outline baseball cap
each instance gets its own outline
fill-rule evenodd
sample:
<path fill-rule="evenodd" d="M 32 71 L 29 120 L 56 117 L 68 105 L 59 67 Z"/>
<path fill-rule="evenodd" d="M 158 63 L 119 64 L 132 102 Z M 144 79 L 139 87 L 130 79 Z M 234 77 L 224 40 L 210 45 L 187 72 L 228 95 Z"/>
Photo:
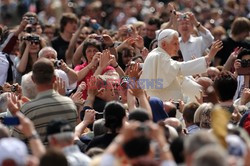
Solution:
<path fill-rule="evenodd" d="M 47 129 L 47 136 L 63 133 L 73 133 L 73 130 L 68 121 L 64 119 L 57 119 L 53 120 L 48 124 Z"/>
<path fill-rule="evenodd" d="M 26 160 L 28 156 L 28 150 L 25 144 L 20 140 L 16 138 L 10 137 L 8 138 L 4 138 L 0 139 L 0 164 L 1 166 L 3 162 L 8 159 L 13 160 L 16 164 L 17 165 L 26 165 Z"/>

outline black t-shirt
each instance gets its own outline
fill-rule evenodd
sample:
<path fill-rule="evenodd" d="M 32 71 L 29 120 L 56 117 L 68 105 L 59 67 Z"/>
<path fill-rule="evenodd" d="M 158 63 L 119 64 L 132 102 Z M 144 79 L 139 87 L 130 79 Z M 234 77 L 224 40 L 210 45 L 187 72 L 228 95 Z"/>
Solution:
<path fill-rule="evenodd" d="M 104 149 L 106 149 L 117 135 L 118 134 L 113 134 L 109 133 L 111 134 L 105 134 L 98 136 L 94 137 L 92 141 L 88 144 L 86 151 L 87 151 L 91 148 L 96 147 Z"/>
<path fill-rule="evenodd" d="M 69 42 L 64 40 L 61 36 L 60 34 L 59 36 L 55 37 L 51 42 L 53 48 L 57 51 L 57 56 L 58 54 L 57 58 L 58 60 L 63 59 L 64 61 L 66 60 L 65 55 L 67 48 L 68 50 Z"/>
<path fill-rule="evenodd" d="M 248 41 L 243 41 L 237 42 L 232 39 L 232 38 L 229 37 L 223 40 L 223 48 L 216 54 L 216 58 L 220 58 L 221 60 L 220 65 L 224 65 L 230 55 L 234 50 L 237 47 L 241 47 L 249 49 L 250 47 L 250 42 Z"/>
<path fill-rule="evenodd" d="M 151 43 L 153 40 L 154 39 L 151 39 L 146 36 L 144 38 L 144 45 L 148 50 L 149 48 L 149 47 Z"/>

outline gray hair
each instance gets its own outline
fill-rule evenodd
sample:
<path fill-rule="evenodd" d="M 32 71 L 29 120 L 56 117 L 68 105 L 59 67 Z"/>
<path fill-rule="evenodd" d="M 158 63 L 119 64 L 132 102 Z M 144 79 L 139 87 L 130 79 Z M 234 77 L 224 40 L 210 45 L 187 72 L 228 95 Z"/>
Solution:
<path fill-rule="evenodd" d="M 46 51 L 50 51 L 53 52 L 57 59 L 57 53 L 55 49 L 51 47 L 45 47 L 41 49 L 38 54 L 38 58 L 39 58 L 43 57 Z"/>
<path fill-rule="evenodd" d="M 194 155 L 193 166 L 227 166 L 227 154 L 226 152 L 221 146 L 217 145 L 208 145 L 198 150 Z"/>
<path fill-rule="evenodd" d="M 201 148 L 206 145 L 214 145 L 218 144 L 218 143 L 214 135 L 205 130 L 201 130 L 197 132 L 191 135 L 190 135 L 185 139 L 184 144 L 185 153 L 189 155 L 191 155 L 193 154 Z"/>
<path fill-rule="evenodd" d="M 213 108 L 213 104 L 211 103 L 204 103 L 200 105 L 196 111 L 194 115 L 194 123 L 196 123 L 201 124 L 202 116 L 203 113 L 207 112 L 211 112 Z"/>
<path fill-rule="evenodd" d="M 37 90 L 36 85 L 33 81 L 31 77 L 32 76 L 32 72 L 30 72 L 22 76 L 21 86 L 22 90 L 22 94 L 30 99 L 34 99 L 37 95 Z"/>
<path fill-rule="evenodd" d="M 0 114 L 2 112 L 6 112 L 7 110 L 7 94 L 9 93 L 2 93 L 0 96 Z"/>

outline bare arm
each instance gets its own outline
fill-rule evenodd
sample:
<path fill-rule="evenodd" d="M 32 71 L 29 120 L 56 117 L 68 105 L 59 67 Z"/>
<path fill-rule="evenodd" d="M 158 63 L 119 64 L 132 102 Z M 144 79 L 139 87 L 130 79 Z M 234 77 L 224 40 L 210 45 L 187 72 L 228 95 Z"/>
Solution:
<path fill-rule="evenodd" d="M 37 134 L 36 129 L 35 131 L 34 125 L 31 120 L 23 115 L 22 113 L 18 112 L 17 111 L 16 115 L 19 119 L 20 121 L 20 125 L 18 127 L 20 131 L 24 134 L 26 138 L 28 138 L 32 153 L 37 157 L 40 158 L 45 152 L 46 151 L 45 148 Z"/>
<path fill-rule="evenodd" d="M 68 50 L 67 48 L 65 55 L 66 53 L 66 62 L 68 65 L 72 65 L 72 60 L 76 44 L 78 38 L 81 33 L 81 31 L 84 25 L 85 24 L 81 22 L 80 26 L 79 27 L 71 39 L 69 45 Z"/>
<path fill-rule="evenodd" d="M 75 52 L 73 56 L 72 62 L 74 66 L 76 66 L 80 64 L 81 64 L 81 57 L 83 56 L 82 51 L 83 47 L 83 43 L 79 46 L 78 47 Z"/>
<path fill-rule="evenodd" d="M 26 47 L 24 52 L 21 58 L 20 57 L 20 61 L 17 65 L 17 71 L 21 73 L 23 73 L 25 70 L 27 66 L 28 62 L 29 54 L 30 46 L 30 42 L 26 42 Z"/>

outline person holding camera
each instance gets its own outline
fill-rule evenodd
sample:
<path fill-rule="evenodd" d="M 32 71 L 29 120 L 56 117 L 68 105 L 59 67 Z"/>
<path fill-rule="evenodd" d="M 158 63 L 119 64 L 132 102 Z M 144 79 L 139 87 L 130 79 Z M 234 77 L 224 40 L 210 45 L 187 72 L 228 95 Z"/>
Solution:
<path fill-rule="evenodd" d="M 235 94 L 234 99 L 238 99 L 241 95 L 244 88 L 249 88 L 250 86 L 250 50 L 248 49 L 242 49 L 242 51 L 238 54 L 237 58 L 234 63 L 235 73 L 237 77 L 237 80 L 238 84 L 237 89 Z"/>
<path fill-rule="evenodd" d="M 69 67 L 67 65 L 63 60 L 57 60 L 57 54 L 56 50 L 51 47 L 45 47 L 39 51 L 38 55 L 39 59 L 42 58 L 46 58 L 52 61 L 54 65 L 55 69 L 55 73 L 57 77 L 61 78 L 63 79 L 61 80 L 65 82 L 65 86 L 66 90 L 71 90 L 76 88 L 76 83 L 78 79 L 78 77 L 75 71 Z"/>
<path fill-rule="evenodd" d="M 194 59 L 191 57 L 195 56 L 197 58 L 202 57 L 206 49 L 211 46 L 214 39 L 214 38 L 209 30 L 204 27 L 196 18 L 194 14 L 191 12 L 182 13 L 175 11 L 175 10 L 172 4 L 168 4 L 168 9 L 171 15 L 171 18 L 166 28 L 172 28 L 177 30 L 180 34 L 179 40 L 180 42 L 180 49 L 183 56 L 184 61 L 188 61 Z M 199 35 L 200 36 L 193 36 L 194 28 L 195 26 L 197 30 Z M 177 23 L 177 25 L 173 26 L 173 25 Z"/>
<path fill-rule="evenodd" d="M 22 37 L 22 41 L 20 47 L 20 55 L 15 58 L 15 63 L 14 63 L 17 69 L 16 82 L 20 84 L 22 75 L 23 75 L 31 71 L 32 69 L 33 64 L 37 61 L 38 57 L 38 52 L 46 45 L 44 41 L 39 35 L 33 34 L 27 34 Z"/>

